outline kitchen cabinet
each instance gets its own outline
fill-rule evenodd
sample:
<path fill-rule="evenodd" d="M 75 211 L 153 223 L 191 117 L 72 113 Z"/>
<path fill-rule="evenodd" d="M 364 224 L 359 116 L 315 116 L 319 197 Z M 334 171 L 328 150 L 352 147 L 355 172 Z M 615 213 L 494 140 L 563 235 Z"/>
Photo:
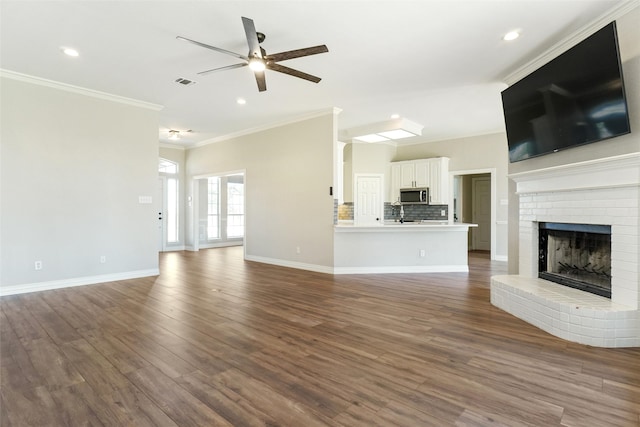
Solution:
<path fill-rule="evenodd" d="M 445 157 L 421 159 L 407 161 L 391 162 L 391 192 L 390 201 L 398 201 L 400 188 L 405 188 L 428 187 L 430 190 L 430 204 L 439 205 L 448 204 L 449 192 L 448 188 L 449 184 L 448 171 L 449 159 Z"/>
<path fill-rule="evenodd" d="M 449 203 L 449 158 L 443 157 L 439 158 L 429 159 L 430 163 L 429 177 L 430 199 L 430 204 L 437 205 L 445 205 Z"/>

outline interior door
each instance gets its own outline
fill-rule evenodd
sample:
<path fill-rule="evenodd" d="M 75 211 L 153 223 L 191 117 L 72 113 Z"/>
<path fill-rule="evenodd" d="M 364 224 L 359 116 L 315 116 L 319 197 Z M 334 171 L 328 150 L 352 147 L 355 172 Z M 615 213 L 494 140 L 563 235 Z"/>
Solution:
<path fill-rule="evenodd" d="M 383 224 L 383 212 L 384 207 L 383 194 L 382 175 L 356 175 L 355 179 L 354 200 L 354 222 L 358 225 L 366 225 Z"/>
<path fill-rule="evenodd" d="M 165 249 L 166 238 L 166 234 L 164 216 L 164 204 L 165 196 L 164 198 L 165 190 L 164 192 L 166 178 L 162 176 L 158 178 L 157 192 L 155 199 L 156 200 L 155 204 L 157 215 L 157 221 L 158 248 L 158 252 L 163 252 Z"/>
<path fill-rule="evenodd" d="M 490 178 L 472 178 L 473 194 L 472 199 L 473 209 L 472 222 L 479 225 L 477 228 L 472 228 L 473 238 L 473 248 L 477 250 L 490 250 L 491 246 L 491 182 Z"/>

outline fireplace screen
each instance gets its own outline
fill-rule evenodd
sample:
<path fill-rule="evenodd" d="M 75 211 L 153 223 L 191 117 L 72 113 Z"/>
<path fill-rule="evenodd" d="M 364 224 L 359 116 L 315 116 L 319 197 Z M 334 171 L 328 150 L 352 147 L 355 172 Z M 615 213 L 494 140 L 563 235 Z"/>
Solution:
<path fill-rule="evenodd" d="M 606 297 L 611 299 L 611 227 L 603 225 L 593 225 L 553 223 L 539 223 L 539 277 L 551 281 Z"/>

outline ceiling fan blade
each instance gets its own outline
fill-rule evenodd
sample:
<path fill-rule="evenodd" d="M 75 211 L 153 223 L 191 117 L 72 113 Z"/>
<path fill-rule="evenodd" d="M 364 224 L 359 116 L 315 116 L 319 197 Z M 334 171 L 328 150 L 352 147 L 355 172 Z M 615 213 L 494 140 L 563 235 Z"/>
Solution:
<path fill-rule="evenodd" d="M 240 63 L 222 67 L 212 69 L 196 73 L 199 75 L 205 75 L 216 72 L 226 70 L 240 68 L 248 65 L 248 63 L 244 62 L 246 63 Z"/>
<path fill-rule="evenodd" d="M 271 54 L 267 55 L 264 59 L 268 61 L 272 61 L 276 62 L 286 60 L 328 52 L 328 49 L 326 45 L 317 46 L 306 48 Z"/>
<path fill-rule="evenodd" d="M 253 20 L 242 16 L 242 20 L 248 45 L 250 52 L 250 57 L 255 57 L 262 58 L 262 55 L 257 34 Z"/>
<path fill-rule="evenodd" d="M 196 45 L 202 47 L 226 54 L 248 61 L 250 59 L 246 56 L 242 55 L 220 48 L 209 45 L 193 40 L 180 36 L 175 37 L 179 40 L 188 42 Z"/>
<path fill-rule="evenodd" d="M 303 79 L 316 83 L 320 82 L 321 78 L 291 68 L 275 63 L 267 63 L 267 69 L 268 69 L 290 75 Z"/>
<path fill-rule="evenodd" d="M 265 91 L 267 90 L 266 86 L 266 82 L 265 75 L 264 71 L 255 71 L 254 73 L 256 80 L 258 86 L 259 92 Z"/>

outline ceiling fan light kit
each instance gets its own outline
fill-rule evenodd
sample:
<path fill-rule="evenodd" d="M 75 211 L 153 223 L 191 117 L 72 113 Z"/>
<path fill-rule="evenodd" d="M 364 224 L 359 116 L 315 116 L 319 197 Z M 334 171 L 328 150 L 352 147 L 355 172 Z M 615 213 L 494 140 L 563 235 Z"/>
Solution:
<path fill-rule="evenodd" d="M 277 62 L 296 58 L 329 52 L 326 45 L 322 45 L 282 52 L 270 55 L 259 45 L 267 38 L 264 34 L 256 31 L 253 19 L 242 17 L 243 26 L 245 31 L 249 51 L 246 56 L 180 36 L 176 36 L 178 40 L 185 41 L 196 45 L 205 48 L 229 55 L 244 61 L 239 63 L 203 71 L 197 74 L 204 75 L 215 72 L 243 67 L 248 65 L 253 72 L 260 92 L 267 90 L 264 70 L 269 70 L 278 72 L 300 78 L 311 82 L 318 83 L 321 78 L 282 65 Z"/>

